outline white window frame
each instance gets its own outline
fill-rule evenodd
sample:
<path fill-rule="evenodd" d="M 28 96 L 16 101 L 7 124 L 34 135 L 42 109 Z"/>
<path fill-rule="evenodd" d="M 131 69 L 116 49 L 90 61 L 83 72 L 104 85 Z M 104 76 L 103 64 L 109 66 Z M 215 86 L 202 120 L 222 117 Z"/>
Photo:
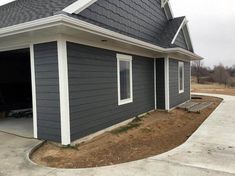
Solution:
<path fill-rule="evenodd" d="M 184 62 L 178 62 L 178 89 L 180 94 L 184 93 L 184 87 L 185 83 L 184 74 Z M 182 67 L 182 89 L 180 89 L 180 86 L 181 82 L 179 81 L 181 81 L 180 76 L 180 70 Z"/>
<path fill-rule="evenodd" d="M 121 54 L 117 54 L 117 75 L 118 81 L 117 79 L 118 85 L 118 104 L 119 106 L 122 105 L 130 103 L 134 102 L 133 101 L 133 84 L 132 67 L 132 56 Z M 123 100 L 121 100 L 121 96 L 120 79 L 120 61 L 125 61 L 130 62 L 130 98 Z"/>

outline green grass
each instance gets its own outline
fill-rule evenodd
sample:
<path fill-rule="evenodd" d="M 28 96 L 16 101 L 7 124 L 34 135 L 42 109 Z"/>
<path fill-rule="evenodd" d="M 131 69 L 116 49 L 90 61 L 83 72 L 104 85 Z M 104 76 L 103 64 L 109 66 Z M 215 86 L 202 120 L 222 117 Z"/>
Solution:
<path fill-rule="evenodd" d="M 141 124 L 140 123 L 132 122 L 127 125 L 122 127 L 120 127 L 116 129 L 111 131 L 111 133 L 115 135 L 123 133 L 128 131 L 129 130 L 136 128 L 138 128 Z"/>

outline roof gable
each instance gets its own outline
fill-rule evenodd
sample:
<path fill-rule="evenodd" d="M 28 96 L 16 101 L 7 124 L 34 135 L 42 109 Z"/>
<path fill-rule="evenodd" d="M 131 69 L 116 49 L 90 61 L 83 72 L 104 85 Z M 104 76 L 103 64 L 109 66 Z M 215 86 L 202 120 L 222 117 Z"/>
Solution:
<path fill-rule="evenodd" d="M 176 40 L 180 37 L 182 38 L 181 40 L 181 44 L 184 41 L 186 45 L 186 47 L 184 47 L 184 48 L 189 50 L 193 52 L 194 51 L 192 43 L 191 38 L 188 27 L 188 23 L 187 25 L 188 22 L 186 18 L 185 17 L 178 29 L 176 33 L 175 34 L 174 38 L 172 39 L 171 44 L 173 45 L 178 41 Z"/>
<path fill-rule="evenodd" d="M 169 20 L 168 19 L 174 17 L 170 8 L 169 0 L 162 1 L 160 0 L 151 0 L 145 1 L 127 0 L 17 0 L 2 6 L 0 6 L 0 28 L 2 28 L 40 19 L 48 17 L 60 13 L 64 10 L 71 14 L 65 14 L 70 16 L 96 25 L 134 38 L 166 48 L 178 46 L 175 43 L 180 31 L 182 31 L 189 51 L 193 51 L 192 43 L 190 38 L 190 34 L 188 30 L 187 23 L 182 25 L 182 18 L 176 18 Z"/>

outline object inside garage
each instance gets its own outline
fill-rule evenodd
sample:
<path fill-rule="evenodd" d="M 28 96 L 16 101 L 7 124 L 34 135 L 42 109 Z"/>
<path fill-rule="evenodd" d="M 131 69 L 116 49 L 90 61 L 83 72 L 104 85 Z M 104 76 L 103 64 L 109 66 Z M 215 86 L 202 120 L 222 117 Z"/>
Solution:
<path fill-rule="evenodd" d="M 30 56 L 30 49 L 20 49 L 16 50 L 0 52 L 0 131 L 2 131 L 28 137 L 33 137 L 33 130 L 32 107 L 32 98 L 31 79 Z"/>

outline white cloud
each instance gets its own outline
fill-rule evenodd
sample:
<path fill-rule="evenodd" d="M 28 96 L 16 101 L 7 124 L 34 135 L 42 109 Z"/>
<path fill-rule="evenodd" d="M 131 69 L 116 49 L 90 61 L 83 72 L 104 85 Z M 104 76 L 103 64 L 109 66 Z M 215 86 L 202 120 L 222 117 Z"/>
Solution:
<path fill-rule="evenodd" d="M 204 61 L 206 65 L 212 66 L 221 62 L 226 65 L 231 65 L 235 64 L 235 37 L 234 33 L 235 29 L 235 9 L 234 11 L 235 4 L 235 0 L 184 0 L 171 0 L 172 7 L 174 12 L 175 16 L 186 16 L 189 21 L 189 25 L 195 50 L 198 54 L 203 56 L 207 59 Z"/>

